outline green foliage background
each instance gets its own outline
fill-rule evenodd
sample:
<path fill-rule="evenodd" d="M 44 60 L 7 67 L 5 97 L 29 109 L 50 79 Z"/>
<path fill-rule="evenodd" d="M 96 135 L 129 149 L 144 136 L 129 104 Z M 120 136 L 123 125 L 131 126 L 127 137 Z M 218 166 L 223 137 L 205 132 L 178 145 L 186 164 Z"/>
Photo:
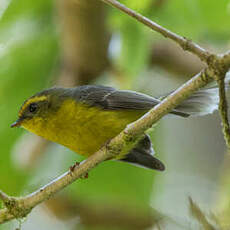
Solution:
<path fill-rule="evenodd" d="M 45 160 L 55 162 L 57 147 L 53 146 L 50 151 L 35 171 L 29 172 L 17 169 L 12 162 L 11 150 L 17 140 L 25 132 L 20 129 L 10 129 L 10 125 L 16 118 L 20 106 L 26 98 L 38 91 L 51 85 L 52 80 L 59 69 L 60 57 L 58 26 L 55 19 L 56 15 L 54 2 L 49 0 L 10 0 L 0 19 L 0 112 L 1 116 L 0 123 L 0 144 L 1 148 L 0 159 L 0 189 L 12 195 L 19 195 L 24 194 L 28 184 L 36 174 L 38 178 L 40 171 L 45 170 L 50 166 Z M 219 1 L 207 0 L 168 0 L 159 8 L 152 7 L 156 1 L 148 0 L 143 1 L 137 0 L 127 0 L 121 2 L 149 17 L 169 29 L 179 34 L 200 42 L 215 46 L 223 46 L 229 43 L 230 31 L 230 1 L 224 0 Z M 158 173 L 115 162 L 105 162 L 91 172 L 88 180 L 80 180 L 65 190 L 72 196 L 82 197 L 82 199 L 110 201 L 130 204 L 134 204 L 145 209 L 149 207 L 149 202 L 153 199 L 152 194 L 157 200 L 157 193 L 153 191 L 154 177 Z M 113 33 L 119 33 L 121 37 L 121 52 L 115 63 L 128 75 L 128 84 L 130 89 L 148 67 L 151 48 L 153 42 L 164 38 L 114 9 L 108 8 L 108 25 Z M 29 190 L 33 190 L 66 170 L 79 157 L 62 148 L 64 162 L 58 161 L 59 166 L 54 170 L 53 175 L 34 185 Z M 12 225 L 3 225 L 0 229 L 7 229 Z M 160 140 L 160 132 L 156 132 L 155 137 Z"/>

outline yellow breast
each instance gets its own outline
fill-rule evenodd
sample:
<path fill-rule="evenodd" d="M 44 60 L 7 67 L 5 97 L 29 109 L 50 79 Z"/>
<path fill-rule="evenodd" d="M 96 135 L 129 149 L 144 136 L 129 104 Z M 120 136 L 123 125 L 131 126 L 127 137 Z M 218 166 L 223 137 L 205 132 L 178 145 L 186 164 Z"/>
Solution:
<path fill-rule="evenodd" d="M 125 110 L 115 111 L 111 111 L 103 110 L 98 107 L 90 107 L 81 103 L 77 103 L 71 99 L 67 99 L 62 105 L 58 111 L 52 114 L 44 120 L 39 118 L 34 119 L 33 121 L 23 124 L 24 128 L 30 131 L 51 141 L 61 144 L 82 155 L 89 156 L 101 148 L 106 142 L 114 137 L 124 129 L 126 125 L 134 121 L 146 112 L 144 111 L 129 111 Z"/>

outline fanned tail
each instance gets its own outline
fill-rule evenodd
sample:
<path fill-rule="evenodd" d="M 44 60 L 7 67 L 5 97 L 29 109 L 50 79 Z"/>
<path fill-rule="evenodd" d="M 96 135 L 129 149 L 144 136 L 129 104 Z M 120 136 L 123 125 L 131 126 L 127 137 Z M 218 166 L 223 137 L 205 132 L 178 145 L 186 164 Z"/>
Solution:
<path fill-rule="evenodd" d="M 197 91 L 187 99 L 180 104 L 180 105 L 175 108 L 175 112 L 176 111 L 183 113 L 181 116 L 186 117 L 185 113 L 188 116 L 201 116 L 213 113 L 216 110 L 218 110 L 219 96 L 217 84 L 213 86 L 208 88 L 201 89 Z M 226 75 L 225 82 L 225 86 L 228 91 L 230 87 L 230 85 L 229 87 L 230 79 L 230 73 L 229 71 Z M 179 114 L 175 114 L 179 116 L 181 115 Z"/>

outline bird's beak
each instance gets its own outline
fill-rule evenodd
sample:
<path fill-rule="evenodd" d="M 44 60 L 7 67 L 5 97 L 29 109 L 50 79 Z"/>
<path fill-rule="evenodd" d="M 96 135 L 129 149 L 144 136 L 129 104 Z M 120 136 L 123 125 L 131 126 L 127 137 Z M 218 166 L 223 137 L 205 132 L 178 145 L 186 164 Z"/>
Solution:
<path fill-rule="evenodd" d="M 17 120 L 12 124 L 11 125 L 10 127 L 12 128 L 17 127 L 19 127 L 21 124 L 23 120 L 23 119 L 20 118 Z"/>

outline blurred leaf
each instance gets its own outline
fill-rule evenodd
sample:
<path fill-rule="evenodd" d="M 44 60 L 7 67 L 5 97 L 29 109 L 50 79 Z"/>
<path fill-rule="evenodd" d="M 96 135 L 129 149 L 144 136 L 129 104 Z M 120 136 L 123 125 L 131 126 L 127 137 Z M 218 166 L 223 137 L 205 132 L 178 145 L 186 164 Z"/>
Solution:
<path fill-rule="evenodd" d="M 14 23 L 21 17 L 32 17 L 35 19 L 38 17 L 45 16 L 46 14 L 46 19 L 48 16 L 50 21 L 51 17 L 52 9 L 52 4 L 53 2 L 49 0 L 38 0 L 34 1 L 26 0 L 11 0 L 9 5 L 7 9 L 1 19 L 0 23 L 0 27 L 4 25 L 8 25 L 10 23 Z"/>
<path fill-rule="evenodd" d="M 214 40 L 215 37 L 218 38 L 218 42 L 223 42 L 230 39 L 229 38 L 230 33 L 229 30 L 230 23 L 229 18 L 230 13 L 229 10 L 229 0 L 224 0 L 219 2 L 207 0 L 192 0 L 194 1 L 186 0 L 176 0 L 172 1 L 167 1 L 161 9 L 157 13 L 152 15 L 154 20 L 156 20 L 162 25 L 183 36 L 186 36 L 193 39 L 205 41 L 210 39 Z"/>
<path fill-rule="evenodd" d="M 0 22 L 0 30 L 2 33 L 1 39 L 0 68 L 0 109 L 1 113 L 0 130 L 0 141 L 2 154 L 0 156 L 0 186 L 4 191 L 14 195 L 19 194 L 20 190 L 23 186 L 29 175 L 26 175 L 16 170 L 12 164 L 10 152 L 12 146 L 18 135 L 22 132 L 16 129 L 10 129 L 10 125 L 17 117 L 17 112 L 24 100 L 42 88 L 47 84 L 50 74 L 54 67 L 58 50 L 55 31 L 50 18 L 51 10 L 49 1 L 38 1 L 34 2 L 25 0 L 23 1 L 12 1 L 2 18 Z M 24 17 L 26 12 L 30 14 L 30 18 Z M 44 19 L 40 19 L 43 14 Z"/>

